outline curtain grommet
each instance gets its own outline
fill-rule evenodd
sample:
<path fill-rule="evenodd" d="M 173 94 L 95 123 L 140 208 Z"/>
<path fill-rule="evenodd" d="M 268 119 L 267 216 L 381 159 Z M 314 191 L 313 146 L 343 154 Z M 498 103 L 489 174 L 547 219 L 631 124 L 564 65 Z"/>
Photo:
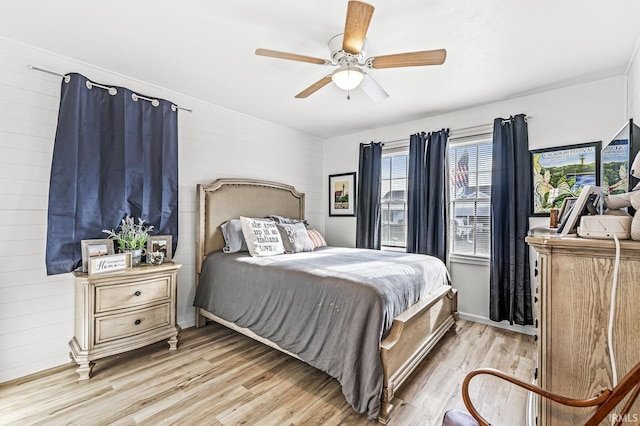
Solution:
<path fill-rule="evenodd" d="M 117 89 L 113 87 L 109 87 L 103 86 L 99 84 L 92 83 L 91 81 L 87 80 L 86 82 L 86 86 L 88 89 L 92 89 L 94 85 L 95 86 L 102 88 L 108 91 L 108 92 L 111 96 L 115 96 L 117 93 Z"/>

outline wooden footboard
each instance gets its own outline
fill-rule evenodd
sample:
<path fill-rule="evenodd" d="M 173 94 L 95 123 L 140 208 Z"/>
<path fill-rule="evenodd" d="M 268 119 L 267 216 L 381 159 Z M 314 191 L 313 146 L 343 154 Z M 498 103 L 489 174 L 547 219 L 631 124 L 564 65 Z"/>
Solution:
<path fill-rule="evenodd" d="M 379 422 L 384 424 L 388 422 L 391 413 L 398 402 L 394 395 L 398 389 L 446 332 L 453 327 L 458 318 L 457 307 L 457 291 L 448 285 L 433 293 L 430 297 L 420 301 L 394 319 L 389 335 L 381 343 L 381 356 L 384 374 L 384 380 L 381 410 L 379 416 Z"/>

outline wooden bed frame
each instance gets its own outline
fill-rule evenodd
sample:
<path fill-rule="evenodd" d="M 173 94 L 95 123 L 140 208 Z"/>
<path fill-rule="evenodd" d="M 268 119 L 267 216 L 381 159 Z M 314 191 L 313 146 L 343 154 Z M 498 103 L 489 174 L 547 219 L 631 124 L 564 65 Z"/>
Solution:
<path fill-rule="evenodd" d="M 219 226 L 228 220 L 241 216 L 254 217 L 266 217 L 272 214 L 301 219 L 305 216 L 305 197 L 291 186 L 275 182 L 245 179 L 219 179 L 209 184 L 197 184 L 197 217 L 196 286 L 198 285 L 203 262 L 207 254 L 223 248 L 224 240 Z M 457 291 L 449 286 L 443 286 L 427 298 L 419 301 L 394 319 L 392 327 L 387 337 L 382 340 L 380 354 L 383 367 L 383 389 L 379 422 L 386 425 L 393 409 L 399 402 L 394 394 L 445 333 L 453 327 L 458 317 L 457 310 Z M 249 330 L 224 320 L 201 308 L 196 308 L 196 326 L 201 327 L 210 319 L 257 340 L 296 358 L 297 356 L 281 348 L 276 344 L 255 334 Z"/>

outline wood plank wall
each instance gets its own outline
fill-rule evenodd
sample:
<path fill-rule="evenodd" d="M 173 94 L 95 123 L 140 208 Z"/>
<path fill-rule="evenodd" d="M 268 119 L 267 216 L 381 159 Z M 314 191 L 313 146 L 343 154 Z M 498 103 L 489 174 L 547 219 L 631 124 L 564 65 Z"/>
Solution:
<path fill-rule="evenodd" d="M 184 264 L 179 274 L 178 293 L 178 323 L 185 328 L 193 324 L 195 220 L 195 184 L 221 177 L 247 177 L 285 182 L 306 193 L 307 218 L 314 227 L 324 232 L 324 200 L 322 196 L 326 180 L 323 174 L 323 141 L 303 133 L 244 115 L 73 59 L 0 38 L 0 382 L 5 381 L 68 362 L 68 342 L 73 335 L 74 306 L 73 281 L 70 274 L 46 277 L 45 257 L 48 187 L 59 100 L 60 78 L 26 68 L 28 64 L 62 73 L 76 71 L 97 82 L 127 87 L 146 95 L 165 98 L 191 109 L 193 113 L 179 111 L 179 242 L 175 260 Z M 176 81 L 189 76 L 175 76 Z"/>

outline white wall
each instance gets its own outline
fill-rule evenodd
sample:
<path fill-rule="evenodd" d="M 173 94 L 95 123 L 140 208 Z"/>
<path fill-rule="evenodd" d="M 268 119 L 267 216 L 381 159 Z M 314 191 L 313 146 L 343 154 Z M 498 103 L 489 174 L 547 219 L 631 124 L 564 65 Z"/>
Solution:
<path fill-rule="evenodd" d="M 631 58 L 627 71 L 627 108 L 628 118 L 633 118 L 636 124 L 640 124 L 640 39 Z"/>
<path fill-rule="evenodd" d="M 405 138 L 419 131 L 434 131 L 442 128 L 459 129 L 492 123 L 495 118 L 524 113 L 533 117 L 529 122 L 529 139 L 530 149 L 607 140 L 614 136 L 626 121 L 625 104 L 625 77 L 621 76 L 556 90 L 550 91 L 436 116 L 334 138 L 325 141 L 325 175 L 356 171 L 358 167 L 358 148 L 360 143 L 395 140 Z M 453 284 L 459 291 L 459 311 L 468 318 L 488 322 L 489 284 L 489 268 L 487 263 L 473 264 L 452 263 L 450 267 Z M 356 218 L 326 216 L 326 239 L 330 245 L 355 246 Z M 532 222 L 537 226 L 544 225 L 545 221 L 535 217 Z M 325 187 L 325 199 L 328 191 Z"/>
<path fill-rule="evenodd" d="M 48 186 L 60 91 L 60 78 L 28 69 L 27 64 L 61 72 L 77 71 L 98 82 L 128 87 L 143 94 L 166 98 L 195 112 L 179 111 L 179 242 L 175 259 L 184 265 L 179 274 L 178 295 L 178 322 L 183 328 L 193 325 L 195 218 L 195 184 L 221 177 L 246 177 L 286 182 L 306 193 L 307 219 L 319 229 L 324 230 L 325 199 L 322 192 L 325 180 L 322 173 L 323 145 L 321 140 L 301 133 L 211 105 L 106 70 L 0 38 L 0 382 L 69 362 L 68 343 L 73 336 L 74 304 L 72 274 L 46 277 L 45 256 Z"/>

